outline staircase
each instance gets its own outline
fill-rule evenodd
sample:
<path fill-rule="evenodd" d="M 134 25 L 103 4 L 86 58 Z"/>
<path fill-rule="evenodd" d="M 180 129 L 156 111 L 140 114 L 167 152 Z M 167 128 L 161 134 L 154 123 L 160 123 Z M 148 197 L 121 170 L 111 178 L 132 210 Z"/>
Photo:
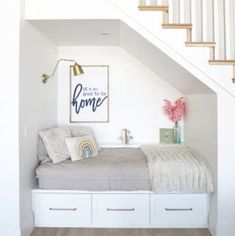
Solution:
<path fill-rule="evenodd" d="M 233 29 L 235 16 L 235 0 L 140 0 L 138 7 L 140 11 L 154 11 L 162 13 L 162 29 L 182 29 L 186 30 L 186 38 L 185 47 L 209 47 L 209 58 L 208 63 L 211 65 L 225 65 L 233 67 L 233 75 L 232 82 L 235 83 L 235 58 L 235 47 L 235 30 Z"/>

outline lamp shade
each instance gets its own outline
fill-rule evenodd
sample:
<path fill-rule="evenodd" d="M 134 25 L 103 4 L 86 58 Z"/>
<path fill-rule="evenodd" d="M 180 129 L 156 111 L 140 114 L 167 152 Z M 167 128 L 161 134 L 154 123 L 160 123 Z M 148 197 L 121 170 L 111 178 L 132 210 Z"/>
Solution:
<path fill-rule="evenodd" d="M 79 74 L 84 74 L 84 72 L 81 66 L 82 65 L 80 65 L 77 63 L 76 62 L 73 66 L 73 72 L 74 76 L 81 75 Z"/>
<path fill-rule="evenodd" d="M 61 61 L 72 62 L 75 64 L 71 67 L 70 67 L 74 76 L 78 76 L 79 75 L 84 74 L 84 72 L 81 66 L 81 65 L 78 64 L 75 60 L 67 59 L 59 59 L 56 64 L 54 69 L 51 75 L 45 74 L 42 75 L 42 81 L 43 83 L 47 83 L 47 82 L 49 78 L 53 78 L 59 65 Z"/>

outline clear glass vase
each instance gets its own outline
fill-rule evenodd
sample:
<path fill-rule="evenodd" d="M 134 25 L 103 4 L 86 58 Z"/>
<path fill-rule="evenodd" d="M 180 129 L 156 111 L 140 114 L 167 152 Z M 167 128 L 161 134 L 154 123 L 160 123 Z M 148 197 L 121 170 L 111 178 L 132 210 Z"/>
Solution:
<path fill-rule="evenodd" d="M 179 123 L 177 122 L 175 123 L 174 132 L 174 143 L 179 144 L 181 144 L 181 128 Z"/>

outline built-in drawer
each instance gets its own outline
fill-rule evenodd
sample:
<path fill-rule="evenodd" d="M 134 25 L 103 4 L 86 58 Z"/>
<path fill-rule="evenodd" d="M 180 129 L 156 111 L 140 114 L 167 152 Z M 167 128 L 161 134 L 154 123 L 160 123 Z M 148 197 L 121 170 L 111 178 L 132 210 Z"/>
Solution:
<path fill-rule="evenodd" d="M 91 223 L 91 194 L 53 194 L 34 194 L 34 206 L 35 222 L 35 226 L 42 227 L 68 227 L 89 226 Z"/>
<path fill-rule="evenodd" d="M 208 227 L 208 221 L 207 223 L 208 218 L 207 214 L 208 212 L 208 208 L 207 204 L 208 200 L 207 194 L 151 194 L 151 225 L 160 228 L 204 228 Z"/>
<path fill-rule="evenodd" d="M 146 227 L 149 223 L 149 194 L 93 194 L 93 225 L 99 227 Z"/>

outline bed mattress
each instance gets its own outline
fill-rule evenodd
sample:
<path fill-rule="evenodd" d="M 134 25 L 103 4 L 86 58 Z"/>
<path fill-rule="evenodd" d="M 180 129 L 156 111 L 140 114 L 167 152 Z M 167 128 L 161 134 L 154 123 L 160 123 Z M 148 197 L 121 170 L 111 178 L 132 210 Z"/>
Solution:
<path fill-rule="evenodd" d="M 73 162 L 69 160 L 58 164 L 54 164 L 50 162 L 42 163 L 36 170 L 38 180 L 39 188 L 44 189 L 74 190 L 97 191 L 150 191 L 151 189 L 151 185 L 149 177 L 149 173 L 147 160 L 140 148 L 103 148 L 99 151 L 99 155 L 88 159 L 76 161 Z"/>

